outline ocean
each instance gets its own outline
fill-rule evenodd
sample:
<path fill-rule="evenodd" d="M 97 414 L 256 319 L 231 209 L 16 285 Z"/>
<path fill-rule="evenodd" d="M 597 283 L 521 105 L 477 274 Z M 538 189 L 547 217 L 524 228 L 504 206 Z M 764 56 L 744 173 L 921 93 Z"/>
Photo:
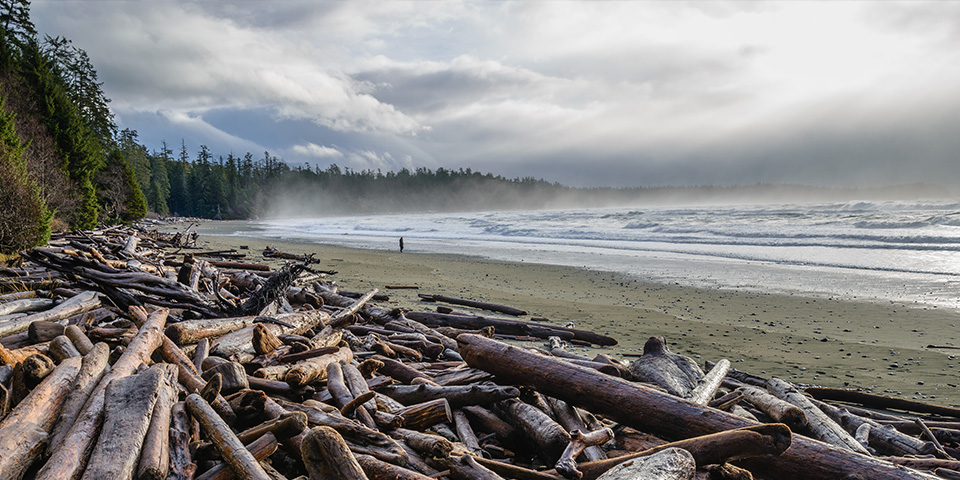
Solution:
<path fill-rule="evenodd" d="M 704 288 L 735 289 L 870 301 L 893 302 L 960 309 L 960 203 L 934 202 L 863 202 L 839 203 L 610 208 L 456 213 L 430 213 L 275 219 L 239 222 L 235 235 L 294 240 L 382 250 L 397 250 L 399 236 L 404 238 L 406 252 L 472 255 L 496 260 L 544 263 L 618 272 L 639 280 Z"/>

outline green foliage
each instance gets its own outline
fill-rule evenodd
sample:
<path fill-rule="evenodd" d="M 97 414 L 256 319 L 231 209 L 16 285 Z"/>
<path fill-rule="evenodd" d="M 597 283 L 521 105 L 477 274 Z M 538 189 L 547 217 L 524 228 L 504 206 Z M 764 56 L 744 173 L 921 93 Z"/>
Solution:
<path fill-rule="evenodd" d="M 17 135 L 14 125 L 14 114 L 5 111 L 5 99 L 0 99 L 0 185 L 4 186 L 0 191 L 0 253 L 11 253 L 45 243 L 49 240 L 52 212 L 48 210 L 37 185 L 28 175 L 25 161 L 21 158 L 26 146 Z"/>
<path fill-rule="evenodd" d="M 147 210 L 147 202 L 138 182 L 133 168 L 129 165 L 120 151 L 115 149 L 108 155 L 105 167 L 99 171 L 95 177 L 97 190 L 100 204 L 107 219 L 112 222 L 129 222 L 143 217 Z"/>

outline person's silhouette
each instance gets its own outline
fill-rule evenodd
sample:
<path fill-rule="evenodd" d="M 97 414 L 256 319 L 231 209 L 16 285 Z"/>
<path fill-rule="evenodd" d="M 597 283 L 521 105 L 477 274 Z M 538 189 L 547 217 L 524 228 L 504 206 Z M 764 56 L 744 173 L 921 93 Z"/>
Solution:
<path fill-rule="evenodd" d="M 404 249 L 404 242 L 403 237 L 400 237 L 399 242 L 399 247 L 400 253 L 402 253 Z"/>

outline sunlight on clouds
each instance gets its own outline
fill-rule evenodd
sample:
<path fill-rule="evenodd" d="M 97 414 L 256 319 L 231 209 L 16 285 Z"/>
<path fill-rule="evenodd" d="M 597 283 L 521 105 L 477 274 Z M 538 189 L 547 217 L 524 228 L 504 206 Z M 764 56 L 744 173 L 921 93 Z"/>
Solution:
<path fill-rule="evenodd" d="M 335 148 L 322 145 L 318 145 L 311 142 L 304 145 L 297 145 L 292 148 L 293 153 L 307 157 L 327 159 L 332 158 L 340 158 L 344 156 L 342 152 Z"/>

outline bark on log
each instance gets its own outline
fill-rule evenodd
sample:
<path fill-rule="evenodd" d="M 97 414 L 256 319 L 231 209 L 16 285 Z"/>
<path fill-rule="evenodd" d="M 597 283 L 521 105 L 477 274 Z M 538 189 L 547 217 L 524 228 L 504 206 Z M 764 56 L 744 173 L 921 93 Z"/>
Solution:
<path fill-rule="evenodd" d="M 320 310 L 313 310 L 302 312 L 277 315 L 267 318 L 292 325 L 288 327 L 274 323 L 259 323 L 264 321 L 264 317 L 256 315 L 236 317 L 203 319 L 183 321 L 170 325 L 164 333 L 180 345 L 184 345 L 197 342 L 202 338 L 215 337 L 243 331 L 243 341 L 247 342 L 248 346 L 252 346 L 253 330 L 254 325 L 262 325 L 276 335 L 286 333 L 301 334 L 315 327 L 322 322 L 328 321 L 330 315 Z M 212 351 L 218 351 L 215 345 Z M 215 343 L 221 343 L 220 339 Z"/>
<path fill-rule="evenodd" d="M 100 480 L 108 478 L 122 480 L 132 479 L 150 423 L 157 400 L 168 379 L 172 381 L 175 374 L 175 367 L 167 364 L 161 364 L 149 368 L 142 373 L 112 380 L 105 391 L 103 426 L 82 478 L 84 480 Z"/>
<path fill-rule="evenodd" d="M 474 456 L 467 454 L 460 456 L 453 455 L 440 459 L 435 459 L 434 463 L 443 469 L 449 470 L 449 476 L 455 480 L 503 480 L 503 478 L 491 470 L 479 464 Z"/>
<path fill-rule="evenodd" d="M 175 403 L 177 403 L 176 372 L 172 378 L 161 389 L 155 405 L 148 431 L 144 441 L 137 469 L 137 479 L 154 480 L 166 479 L 170 469 L 170 458 L 171 414 Z"/>
<path fill-rule="evenodd" d="M 243 480 L 269 480 L 269 477 L 258 462 L 239 440 L 229 427 L 203 398 L 194 393 L 188 396 L 186 402 L 187 409 L 193 417 L 199 421 L 202 429 L 209 437 L 226 462 L 234 472 L 237 477 Z"/>
<path fill-rule="evenodd" d="M 570 442 L 570 434 L 551 418 L 539 409 L 516 399 L 509 399 L 499 402 L 499 407 L 525 435 L 536 444 L 538 453 L 544 455 L 546 460 L 552 463 L 559 457 Z"/>
<path fill-rule="evenodd" d="M 172 407 L 170 429 L 170 459 L 169 480 L 192 480 L 197 467 L 192 460 L 190 448 L 190 431 L 189 420 L 184 402 L 178 402 Z"/>
<path fill-rule="evenodd" d="M 20 479 L 24 473 L 41 454 L 57 416 L 81 368 L 82 362 L 81 358 L 71 358 L 62 363 L 0 422 L 0 474 L 3 478 Z"/>
<path fill-rule="evenodd" d="M 415 430 L 422 430 L 441 423 L 448 423 L 452 421 L 452 413 L 449 404 L 446 399 L 439 399 L 410 406 L 396 413 L 403 417 L 405 427 Z"/>
<path fill-rule="evenodd" d="M 463 329 L 479 329 L 489 326 L 493 326 L 498 334 L 530 336 L 547 339 L 551 336 L 558 336 L 565 339 L 575 339 L 599 345 L 608 346 L 616 345 L 617 341 L 613 338 L 588 331 L 514 319 L 502 319 L 478 316 L 456 315 L 425 312 L 412 312 L 406 314 L 406 318 L 419 322 L 431 327 L 453 327 Z"/>
<path fill-rule="evenodd" d="M 53 322 L 99 307 L 100 305 L 99 295 L 95 292 L 91 291 L 85 291 L 47 310 L 0 323 L 0 338 L 27 330 L 32 322 L 39 321 L 48 321 Z"/>
<path fill-rule="evenodd" d="M 371 480 L 435 480 L 435 478 L 427 476 L 418 472 L 382 461 L 372 456 L 363 454 L 358 454 L 354 456 L 366 475 Z"/>
<path fill-rule="evenodd" d="M 691 480 L 696 470 L 696 465 L 691 454 L 685 450 L 677 448 L 670 448 L 650 456 L 636 459 L 620 464 L 598 478 L 598 480 Z"/>
<path fill-rule="evenodd" d="M 324 480 L 336 478 L 346 480 L 368 480 L 363 470 L 339 433 L 330 427 L 319 426 L 311 429 L 302 442 L 301 454 L 311 480 Z"/>
<path fill-rule="evenodd" d="M 691 402 L 705 407 L 713 398 L 729 370 L 731 365 L 728 359 L 721 359 L 711 370 L 704 375 L 693 389 L 688 397 Z"/>
<path fill-rule="evenodd" d="M 245 445 L 245 449 L 259 462 L 264 460 L 274 453 L 277 449 L 279 445 L 278 441 L 274 435 L 267 433 Z M 200 475 L 194 480 L 231 480 L 236 478 L 233 471 L 228 464 L 221 463 Z M 267 471 L 264 464 L 259 465 Z"/>
<path fill-rule="evenodd" d="M 90 352 L 83 357 L 81 368 L 74 381 L 69 394 L 51 434 L 47 449 L 48 455 L 58 448 L 63 439 L 78 417 L 84 405 L 108 368 L 109 348 L 105 343 L 97 343 Z"/>
<path fill-rule="evenodd" d="M 577 468 L 576 458 L 589 446 L 597 446 L 607 442 L 614 438 L 614 434 L 612 430 L 608 428 L 604 428 L 595 431 L 583 433 L 579 430 L 574 430 L 570 432 L 571 441 L 566 448 L 555 465 L 555 470 L 565 478 L 570 479 L 580 479 L 583 475 Z"/>
<path fill-rule="evenodd" d="M 516 316 L 522 316 L 527 315 L 527 312 L 521 309 L 509 306 L 493 303 L 476 301 L 467 299 L 464 299 L 442 295 L 436 295 L 418 294 L 421 299 L 432 302 L 440 302 L 464 306 Z"/>
<path fill-rule="evenodd" d="M 82 356 L 66 335 L 61 335 L 51 340 L 48 346 L 49 355 L 57 364 L 68 358 L 78 357 Z"/>
<path fill-rule="evenodd" d="M 382 363 L 379 372 L 406 384 L 412 383 L 414 379 L 421 378 L 432 384 L 436 385 L 430 376 L 411 367 L 401 362 L 379 355 L 375 355 L 371 358 Z"/>
<path fill-rule="evenodd" d="M 377 392 L 388 396 L 405 405 L 411 405 L 441 398 L 446 398 L 452 407 L 457 408 L 469 405 L 480 405 L 492 403 L 511 398 L 517 398 L 521 392 L 515 387 L 492 385 L 442 386 L 423 384 L 419 385 L 388 385 L 378 388 Z"/>
<path fill-rule="evenodd" d="M 294 365 L 285 373 L 283 379 L 292 386 L 300 387 L 316 381 L 320 381 L 325 379 L 327 375 L 327 366 L 332 363 L 337 363 L 341 361 L 348 362 L 352 361 L 353 357 L 353 351 L 349 348 L 343 347 L 335 353 L 305 360 Z"/>
<path fill-rule="evenodd" d="M 960 408 L 956 408 L 932 404 L 905 399 L 896 398 L 844 389 L 820 387 L 809 387 L 804 390 L 814 398 L 820 400 L 834 400 L 858 404 L 871 408 L 880 409 L 893 409 L 919 413 L 925 413 L 960 418 Z"/>
<path fill-rule="evenodd" d="M 446 457 L 453 451 L 454 447 L 453 443 L 440 435 L 432 434 L 404 428 L 399 428 L 389 433 L 393 438 L 401 440 L 417 452 L 426 457 Z"/>
<path fill-rule="evenodd" d="M 515 428 L 511 425 L 489 410 L 479 406 L 468 406 L 461 409 L 471 416 L 475 421 L 481 425 L 481 430 L 493 433 L 502 441 L 512 444 L 516 441 L 517 433 Z"/>
<path fill-rule="evenodd" d="M 0 316 L 18 313 L 22 313 L 46 309 L 51 307 L 54 302 L 52 299 L 44 298 L 24 298 L 0 304 Z"/>
<path fill-rule="evenodd" d="M 805 415 L 801 409 L 795 405 L 780 399 L 766 391 L 753 386 L 746 386 L 738 389 L 742 394 L 744 399 L 752 404 L 775 421 L 789 425 L 793 429 L 804 428 L 807 424 L 807 420 Z"/>
<path fill-rule="evenodd" d="M 719 410 L 694 405 L 689 402 L 652 389 L 511 346 L 494 340 L 468 335 L 462 335 L 457 339 L 461 342 L 460 351 L 469 365 L 489 371 L 502 380 L 533 386 L 544 394 L 554 396 L 570 403 L 610 417 L 626 425 L 671 438 L 691 437 L 751 425 L 753 422 Z M 859 476 L 877 479 L 928 479 L 932 477 L 922 473 L 897 467 L 888 462 L 854 453 L 802 437 L 795 437 L 789 450 L 777 458 L 765 458 L 762 464 L 750 464 L 751 470 L 783 479 L 838 478 Z"/>
<path fill-rule="evenodd" d="M 860 453 L 869 454 L 867 450 L 839 425 L 819 409 L 806 397 L 801 394 L 796 388 L 784 381 L 776 378 L 770 378 L 768 382 L 768 390 L 776 396 L 800 408 L 804 413 L 807 419 L 807 427 L 817 438 L 828 443 Z"/>
<path fill-rule="evenodd" d="M 94 347 L 94 345 L 82 330 L 75 325 L 68 325 L 65 329 L 64 333 L 72 342 L 79 352 L 84 355 L 88 354 Z"/>
<path fill-rule="evenodd" d="M 563 401 L 552 397 L 546 397 L 547 402 L 553 412 L 558 423 L 571 433 L 576 430 L 585 431 L 589 430 L 575 408 Z M 587 461 L 593 461 L 606 459 L 606 454 L 598 446 L 592 445 L 586 447 L 582 453 Z"/>
<path fill-rule="evenodd" d="M 844 409 L 838 408 L 820 401 L 814 400 L 815 404 L 828 415 L 849 430 L 857 431 L 866 424 L 870 429 L 868 437 L 868 444 L 882 452 L 898 456 L 932 454 L 934 449 L 930 442 L 926 442 L 898 431 L 893 426 L 883 425 L 872 420 L 849 413 Z"/>
<path fill-rule="evenodd" d="M 102 423 L 103 417 L 104 394 L 107 386 L 113 380 L 133 374 L 140 365 L 148 362 L 151 355 L 162 342 L 162 329 L 166 321 L 168 313 L 168 309 L 160 309 L 151 313 L 121 356 L 111 367 L 110 371 L 103 376 L 78 417 L 61 444 L 53 453 L 37 476 L 37 480 L 62 480 L 79 478 L 83 471 L 97 431 Z"/>
<path fill-rule="evenodd" d="M 455 431 L 463 444 L 468 450 L 475 455 L 480 456 L 484 453 L 478 439 L 465 414 L 462 410 L 454 410 L 453 415 Z"/>

